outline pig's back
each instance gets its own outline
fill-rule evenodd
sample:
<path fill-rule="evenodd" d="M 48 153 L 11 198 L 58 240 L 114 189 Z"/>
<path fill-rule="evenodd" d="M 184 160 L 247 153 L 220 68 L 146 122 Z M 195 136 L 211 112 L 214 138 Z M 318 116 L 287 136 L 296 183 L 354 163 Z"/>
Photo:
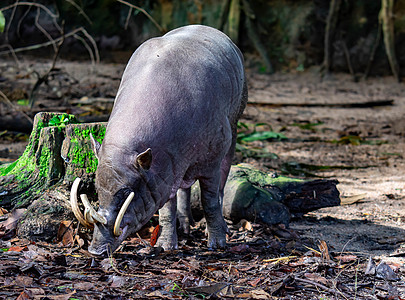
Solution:
<path fill-rule="evenodd" d="M 146 42 L 138 48 L 131 58 L 124 73 L 107 129 L 106 142 L 119 143 L 128 143 L 128 135 L 131 135 L 131 143 L 141 143 L 152 147 L 157 138 L 160 145 L 176 141 L 176 137 L 180 137 L 184 140 L 222 126 L 225 121 L 235 123 L 240 110 L 244 78 L 243 59 L 239 50 L 226 35 L 216 29 L 199 25 L 193 25 L 180 28 L 172 31 L 162 37 L 152 39 Z M 107 134 L 118 130 L 125 131 L 126 135 Z"/>

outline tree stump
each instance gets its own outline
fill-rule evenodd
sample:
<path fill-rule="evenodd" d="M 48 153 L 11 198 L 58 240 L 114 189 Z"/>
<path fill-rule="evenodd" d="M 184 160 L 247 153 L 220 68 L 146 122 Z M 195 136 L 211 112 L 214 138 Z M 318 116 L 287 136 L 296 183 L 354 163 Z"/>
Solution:
<path fill-rule="evenodd" d="M 79 176 L 83 179 L 84 188 L 94 193 L 94 173 L 98 164 L 90 145 L 90 132 L 97 140 L 102 140 L 104 136 L 106 123 L 76 124 L 77 120 L 73 115 L 42 112 L 35 116 L 32 132 L 26 149 L 21 157 L 13 163 L 0 166 L 0 205 L 10 210 L 18 208 L 28 208 L 18 227 L 18 236 L 33 239 L 49 240 L 55 237 L 61 221 L 73 216 L 69 202 L 69 190 L 74 179 Z"/>

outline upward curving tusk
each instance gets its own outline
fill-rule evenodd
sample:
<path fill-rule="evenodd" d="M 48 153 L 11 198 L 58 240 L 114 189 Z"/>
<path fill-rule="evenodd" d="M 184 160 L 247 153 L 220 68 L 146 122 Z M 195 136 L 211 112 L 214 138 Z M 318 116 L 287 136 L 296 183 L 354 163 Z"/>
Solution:
<path fill-rule="evenodd" d="M 120 226 L 124 215 L 129 205 L 132 201 L 134 197 L 134 192 L 131 192 L 130 194 L 125 201 L 118 214 L 114 225 L 114 234 L 115 236 L 119 236 L 120 234 Z"/>
<path fill-rule="evenodd" d="M 107 219 L 103 216 L 98 213 L 93 207 L 90 203 L 88 199 L 86 194 L 81 194 L 80 197 L 82 201 L 85 208 L 85 212 L 84 215 L 86 220 L 90 223 L 94 223 L 99 222 L 103 224 L 107 224 Z"/>
<path fill-rule="evenodd" d="M 76 178 L 72 185 L 70 197 L 70 202 L 72 209 L 73 212 L 75 216 L 81 224 L 85 226 L 85 227 L 92 228 L 94 227 L 93 222 L 89 222 L 83 215 L 79 209 L 77 198 L 78 187 L 80 183 L 81 179 L 80 178 Z"/>

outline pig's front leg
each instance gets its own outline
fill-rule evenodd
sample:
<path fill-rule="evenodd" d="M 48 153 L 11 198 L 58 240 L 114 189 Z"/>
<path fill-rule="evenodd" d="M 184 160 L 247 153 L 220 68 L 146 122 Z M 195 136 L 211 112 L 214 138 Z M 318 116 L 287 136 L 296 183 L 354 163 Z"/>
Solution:
<path fill-rule="evenodd" d="M 186 188 L 188 189 L 179 189 L 177 193 L 177 217 L 179 221 L 180 225 L 180 229 L 184 234 L 188 235 L 190 232 L 190 226 L 194 225 L 194 221 L 191 212 L 191 205 L 190 201 L 191 195 L 191 188 Z"/>
<path fill-rule="evenodd" d="M 222 200 L 220 196 L 222 194 L 219 187 L 220 185 L 220 172 L 217 172 L 213 177 L 200 179 L 201 199 L 202 204 L 207 224 L 208 238 L 208 248 L 226 248 L 226 234 L 228 230 L 227 226 L 223 217 L 222 210 Z"/>
<path fill-rule="evenodd" d="M 162 247 L 166 250 L 178 249 L 178 242 L 176 228 L 176 220 L 177 200 L 175 196 L 166 203 L 159 211 L 159 224 L 162 228 L 160 236 L 158 240 L 157 245 Z"/>

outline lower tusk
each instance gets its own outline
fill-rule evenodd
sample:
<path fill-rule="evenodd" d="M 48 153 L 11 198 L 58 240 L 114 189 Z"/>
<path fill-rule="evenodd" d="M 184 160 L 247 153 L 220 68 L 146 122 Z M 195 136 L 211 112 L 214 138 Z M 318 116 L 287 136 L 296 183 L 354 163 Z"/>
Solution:
<path fill-rule="evenodd" d="M 72 210 L 75 216 L 81 224 L 85 226 L 85 227 L 92 228 L 94 222 L 89 222 L 83 215 L 80 211 L 77 200 L 77 195 L 78 187 L 80 183 L 81 179 L 80 178 L 76 178 L 72 185 L 70 197 L 70 202 Z"/>
<path fill-rule="evenodd" d="M 120 234 L 120 226 L 124 215 L 129 205 L 132 201 L 134 197 L 134 192 L 131 192 L 130 194 L 125 201 L 118 214 L 114 226 L 114 234 L 115 236 L 119 236 Z"/>
<path fill-rule="evenodd" d="M 99 222 L 103 224 L 106 224 L 107 222 L 106 218 L 98 213 L 93 207 L 90 203 L 88 199 L 86 194 L 81 194 L 80 197 L 82 201 L 85 208 L 85 218 L 88 222 L 93 223 Z"/>

